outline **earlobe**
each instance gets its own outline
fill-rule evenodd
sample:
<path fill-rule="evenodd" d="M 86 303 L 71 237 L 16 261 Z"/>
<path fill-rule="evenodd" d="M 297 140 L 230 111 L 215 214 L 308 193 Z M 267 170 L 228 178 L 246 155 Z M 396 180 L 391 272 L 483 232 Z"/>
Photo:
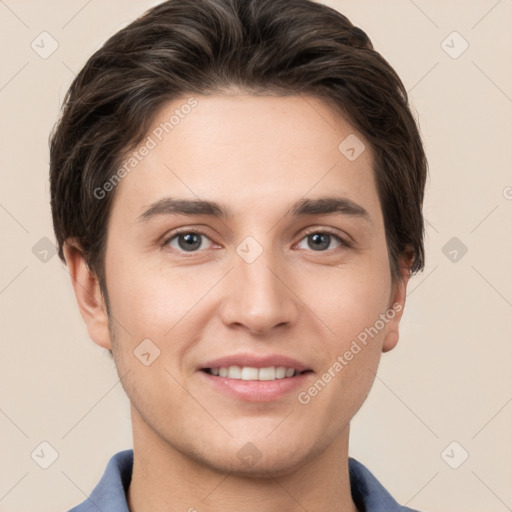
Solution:
<path fill-rule="evenodd" d="M 382 352 L 387 352 L 391 350 L 397 345 L 399 338 L 399 324 L 404 310 L 406 297 L 407 285 L 410 278 L 411 259 L 407 263 L 400 267 L 401 276 L 399 280 L 394 284 L 393 291 L 388 310 L 388 316 L 392 317 L 387 325 L 385 338 L 382 347 Z"/>
<path fill-rule="evenodd" d="M 77 300 L 81 315 L 85 322 L 90 336 L 93 341 L 100 346 L 107 349 L 111 349 L 111 342 L 108 317 L 105 302 L 96 276 L 88 267 L 79 244 L 73 241 L 66 241 L 63 248 L 64 254 Z"/>

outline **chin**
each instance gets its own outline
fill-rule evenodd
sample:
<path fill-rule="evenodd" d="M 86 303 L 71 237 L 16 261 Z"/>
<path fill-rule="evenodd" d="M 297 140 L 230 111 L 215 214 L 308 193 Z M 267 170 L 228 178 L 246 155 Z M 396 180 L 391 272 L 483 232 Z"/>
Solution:
<path fill-rule="evenodd" d="M 252 461 L 235 461 L 231 458 L 228 460 L 221 461 L 217 459 L 210 461 L 210 468 L 224 473 L 228 473 L 234 476 L 252 478 L 269 478 L 285 476 L 293 473 L 303 466 L 305 461 L 301 458 L 293 454 L 287 454 L 286 458 L 271 456 L 266 457 L 262 456 L 260 459 Z"/>
<path fill-rule="evenodd" d="M 281 443 L 272 443 L 267 440 L 263 440 L 242 444 L 235 441 L 234 446 L 226 447 L 221 452 L 211 451 L 207 454 L 196 454 L 196 459 L 200 464 L 208 467 L 214 471 L 234 475 L 241 477 L 264 478 L 279 477 L 294 473 L 315 456 L 315 453 L 322 451 L 305 447 L 304 439 L 298 439 L 296 443 L 289 443 L 285 446 Z"/>

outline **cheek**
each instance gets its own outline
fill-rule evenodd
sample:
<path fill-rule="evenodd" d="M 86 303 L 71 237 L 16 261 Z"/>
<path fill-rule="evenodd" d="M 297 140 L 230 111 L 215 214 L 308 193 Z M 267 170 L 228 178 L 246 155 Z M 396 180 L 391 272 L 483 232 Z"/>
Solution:
<path fill-rule="evenodd" d="M 173 409 L 173 414 L 178 414 L 182 407 L 189 403 L 188 395 L 178 383 L 181 379 L 179 375 L 180 357 L 195 336 L 189 326 L 194 319 L 194 305 L 207 290 L 191 286 L 190 282 L 171 275 L 164 275 L 158 269 L 142 266 L 140 262 L 126 258 L 122 259 L 114 256 L 111 261 L 117 261 L 110 266 L 108 275 L 111 283 L 109 287 L 115 336 L 116 341 L 113 345 L 113 350 L 119 375 L 127 375 L 123 382 L 124 389 L 137 410 L 147 419 L 154 417 L 161 417 L 171 420 L 170 413 L 161 410 L 158 406 L 165 397 L 172 397 Z M 148 396 L 152 396 L 153 400 L 147 400 Z"/>
<path fill-rule="evenodd" d="M 367 266 L 359 271 L 350 268 L 327 272 L 322 276 L 317 276 L 315 291 L 309 294 L 309 304 L 315 305 L 312 308 L 329 328 L 335 339 L 340 341 L 340 348 L 376 323 L 387 308 L 391 289 L 391 279 L 385 268 L 376 265 L 372 266 Z"/>
<path fill-rule="evenodd" d="M 183 318 L 204 293 L 196 286 L 191 286 L 191 282 L 180 277 L 179 272 L 172 274 L 165 274 L 159 269 L 141 265 L 141 261 L 131 261 L 127 258 L 118 258 L 117 264 L 111 265 L 109 276 L 109 295 L 111 299 L 112 314 L 133 337 L 147 337 L 161 340 L 179 319 Z"/>
<path fill-rule="evenodd" d="M 391 278 L 387 264 L 387 256 L 384 252 L 358 268 L 339 269 L 323 279 L 324 287 L 310 299 L 319 308 L 315 310 L 332 332 L 324 339 L 323 348 L 325 352 L 322 369 L 315 389 L 306 390 L 305 400 L 317 401 L 313 406 L 318 414 L 325 414 L 333 421 L 332 425 L 342 424 L 355 414 L 371 389 L 382 351 L 382 344 L 388 324 L 381 320 L 381 315 L 385 314 L 388 307 L 391 288 Z M 318 398 L 312 398 L 316 391 Z"/>
<path fill-rule="evenodd" d="M 303 389 L 297 398 L 309 416 L 326 418 L 324 432 L 326 438 L 334 437 L 339 431 L 356 413 L 363 403 L 373 384 L 382 352 L 382 345 L 387 325 L 380 320 L 381 315 L 385 313 L 388 303 L 390 281 L 380 273 L 369 273 L 364 277 L 348 273 L 337 281 L 326 280 L 323 292 L 310 297 L 310 304 L 317 304 L 312 309 L 329 329 L 328 333 L 316 340 L 320 354 L 320 366 L 316 380 L 309 388 Z"/>

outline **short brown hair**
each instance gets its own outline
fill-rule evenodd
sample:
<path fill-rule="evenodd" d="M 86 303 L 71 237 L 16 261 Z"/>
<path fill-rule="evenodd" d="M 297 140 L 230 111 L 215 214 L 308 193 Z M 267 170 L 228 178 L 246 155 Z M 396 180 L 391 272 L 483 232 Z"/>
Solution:
<path fill-rule="evenodd" d="M 374 48 L 367 35 L 336 10 L 309 0 L 169 0 L 153 8 L 114 35 L 91 57 L 72 83 L 65 97 L 62 114 L 51 135 L 50 157 L 51 207 L 60 257 L 64 262 L 63 243 L 72 237 L 79 242 L 89 267 L 96 275 L 105 294 L 104 255 L 108 221 L 115 191 L 98 200 L 94 193 L 114 174 L 126 153 L 141 142 L 157 112 L 166 103 L 185 94 L 220 94 L 234 87 L 253 94 L 282 95 L 307 94 L 320 98 L 339 111 L 370 143 L 374 156 L 374 171 L 384 220 L 391 272 L 394 279 L 400 276 L 399 257 L 408 253 L 412 259 L 411 272 L 422 270 L 424 263 L 422 204 L 427 171 L 427 163 L 418 129 L 409 107 L 407 92 L 396 72 Z"/>

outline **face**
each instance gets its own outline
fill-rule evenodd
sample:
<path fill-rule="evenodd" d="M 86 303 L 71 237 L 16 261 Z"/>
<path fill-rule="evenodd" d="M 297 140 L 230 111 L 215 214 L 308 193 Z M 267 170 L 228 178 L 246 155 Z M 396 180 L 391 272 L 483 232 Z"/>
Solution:
<path fill-rule="evenodd" d="M 169 448 L 212 468 L 256 474 L 268 470 L 283 475 L 325 451 L 343 433 L 370 390 L 382 351 L 394 347 L 405 293 L 406 276 L 397 286 L 392 283 L 382 214 L 373 173 L 371 149 L 365 139 L 327 105 L 312 97 L 257 97 L 250 95 L 195 96 L 195 107 L 184 109 L 188 97 L 168 103 L 158 114 L 148 134 L 155 143 L 144 140 L 149 150 L 118 185 L 109 223 L 105 269 L 112 319 L 112 334 L 105 328 L 88 329 L 99 345 L 112 349 L 116 365 L 133 408 L 134 436 L 157 437 Z M 340 151 L 339 144 L 353 134 L 367 147 L 354 161 L 351 150 Z M 183 114 L 167 134 L 161 128 L 177 109 Z M 248 463 L 247 454 L 259 459 L 257 464 Z"/>

